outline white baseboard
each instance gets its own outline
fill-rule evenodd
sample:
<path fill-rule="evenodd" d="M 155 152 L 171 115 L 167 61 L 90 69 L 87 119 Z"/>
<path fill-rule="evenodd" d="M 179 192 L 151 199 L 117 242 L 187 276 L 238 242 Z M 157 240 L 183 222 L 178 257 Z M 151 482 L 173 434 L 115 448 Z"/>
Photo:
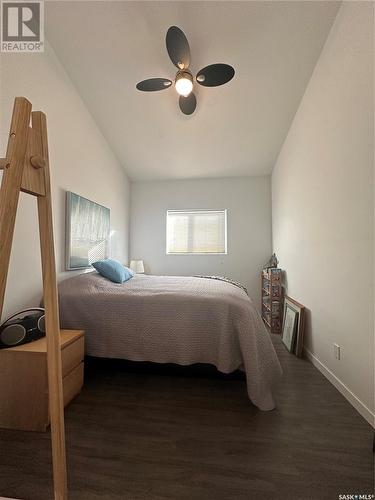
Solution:
<path fill-rule="evenodd" d="M 375 428 L 375 415 L 365 404 L 361 402 L 349 388 L 329 369 L 310 351 L 306 348 L 304 348 L 304 353 L 307 359 L 330 381 L 338 390 L 367 421 L 371 426 Z"/>

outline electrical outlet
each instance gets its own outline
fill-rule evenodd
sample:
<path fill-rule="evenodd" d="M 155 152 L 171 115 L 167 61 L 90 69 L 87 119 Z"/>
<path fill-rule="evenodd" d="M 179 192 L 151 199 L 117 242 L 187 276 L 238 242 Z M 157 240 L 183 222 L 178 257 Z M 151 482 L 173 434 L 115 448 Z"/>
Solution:
<path fill-rule="evenodd" d="M 336 359 L 339 360 L 340 360 L 341 353 L 340 351 L 341 349 L 339 345 L 338 344 L 334 344 L 334 354 Z"/>

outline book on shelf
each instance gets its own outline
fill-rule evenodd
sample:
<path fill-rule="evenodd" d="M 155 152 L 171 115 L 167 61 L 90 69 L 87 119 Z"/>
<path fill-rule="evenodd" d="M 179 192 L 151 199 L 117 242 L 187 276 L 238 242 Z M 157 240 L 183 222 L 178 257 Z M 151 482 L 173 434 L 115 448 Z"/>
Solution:
<path fill-rule="evenodd" d="M 272 313 L 275 314 L 279 314 L 280 310 L 280 302 L 276 301 L 272 301 Z"/>

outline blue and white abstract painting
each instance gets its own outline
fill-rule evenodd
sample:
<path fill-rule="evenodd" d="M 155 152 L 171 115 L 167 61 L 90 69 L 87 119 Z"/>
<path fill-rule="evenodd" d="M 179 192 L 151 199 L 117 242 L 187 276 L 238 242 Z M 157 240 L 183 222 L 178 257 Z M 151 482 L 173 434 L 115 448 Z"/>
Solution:
<path fill-rule="evenodd" d="M 109 257 L 110 221 L 110 209 L 96 203 L 76 194 L 71 192 L 67 192 L 67 208 L 66 215 L 67 229 L 66 233 L 67 243 L 67 258 L 66 266 L 68 270 L 87 268 L 95 261 Z"/>

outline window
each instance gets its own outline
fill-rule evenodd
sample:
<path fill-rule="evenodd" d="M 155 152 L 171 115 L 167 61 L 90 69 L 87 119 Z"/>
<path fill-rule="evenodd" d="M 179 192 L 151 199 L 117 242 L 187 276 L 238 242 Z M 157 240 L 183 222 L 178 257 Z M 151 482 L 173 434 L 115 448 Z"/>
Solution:
<path fill-rule="evenodd" d="M 227 254 L 227 210 L 171 210 L 167 212 L 167 237 L 166 248 L 167 254 Z"/>

